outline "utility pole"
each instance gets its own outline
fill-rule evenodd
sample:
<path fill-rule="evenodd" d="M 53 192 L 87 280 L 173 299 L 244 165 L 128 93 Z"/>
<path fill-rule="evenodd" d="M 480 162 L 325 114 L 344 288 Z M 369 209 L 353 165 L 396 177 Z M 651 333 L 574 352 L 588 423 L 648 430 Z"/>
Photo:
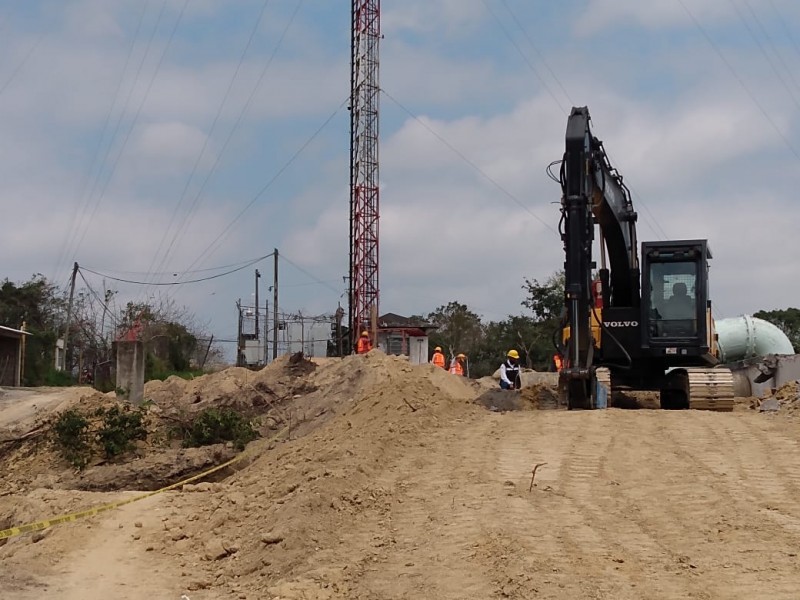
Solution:
<path fill-rule="evenodd" d="M 264 302 L 264 364 L 267 364 L 267 360 L 269 359 L 269 295 Z"/>
<path fill-rule="evenodd" d="M 76 277 L 78 272 L 79 266 L 77 262 L 75 262 L 73 268 L 71 279 L 70 291 L 68 305 L 65 331 L 63 339 L 64 340 L 63 357 L 62 370 L 66 372 L 67 368 L 68 339 L 71 322 Z"/>
<path fill-rule="evenodd" d="M 274 250 L 274 268 L 273 297 L 273 361 L 277 359 L 278 339 L 278 269 L 279 253 L 277 247 Z"/>
<path fill-rule="evenodd" d="M 259 282 L 260 274 L 258 268 L 255 271 L 255 300 L 254 304 L 255 318 L 255 339 L 259 341 L 259 298 L 258 294 L 259 288 Z"/>
<path fill-rule="evenodd" d="M 237 348 L 237 352 L 236 363 L 237 366 L 242 366 L 242 360 L 241 362 L 242 352 L 242 319 L 241 302 L 240 298 L 236 303 L 238 318 Z"/>
<path fill-rule="evenodd" d="M 344 316 L 344 311 L 341 306 L 338 306 L 335 313 L 336 323 L 337 349 L 338 356 L 343 356 L 343 350 L 342 327 L 342 320 Z"/>

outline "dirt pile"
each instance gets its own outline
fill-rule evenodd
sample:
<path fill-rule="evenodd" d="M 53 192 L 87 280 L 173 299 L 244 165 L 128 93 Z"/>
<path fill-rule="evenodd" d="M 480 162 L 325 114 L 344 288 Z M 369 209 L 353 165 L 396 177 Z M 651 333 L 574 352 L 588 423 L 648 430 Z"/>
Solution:
<path fill-rule="evenodd" d="M 317 389 L 309 380 L 318 365 L 301 357 L 284 357 L 258 372 L 240 368 L 232 368 L 189 380 L 171 377 L 164 381 L 146 382 L 144 411 L 147 439 L 136 442 L 134 450 L 113 460 L 95 455 L 83 470 L 77 470 L 62 457 L 53 443 L 52 425 L 64 411 L 75 410 L 87 419 L 95 431 L 101 412 L 119 404 L 114 393 L 104 394 L 82 388 L 81 393 L 65 392 L 65 400 L 54 410 L 40 416 L 37 423 L 27 425 L 39 431 L 35 436 L 0 445 L 0 491 L 14 494 L 41 487 L 102 491 L 122 489 L 145 490 L 156 489 L 212 467 L 235 456 L 238 451 L 229 444 L 215 444 L 197 448 L 183 447 L 183 436 L 200 413 L 210 408 L 232 409 L 252 421 L 263 436 L 288 425 L 295 427 L 311 420 L 326 413 L 328 400 L 318 396 L 308 400 L 302 398 Z"/>
<path fill-rule="evenodd" d="M 771 394 L 760 398 L 751 398 L 749 406 L 752 409 L 767 413 L 778 412 L 785 414 L 794 415 L 800 413 L 800 381 L 792 381 L 785 384 Z"/>
<path fill-rule="evenodd" d="M 348 525 L 366 513 L 379 516 L 386 513 L 394 495 L 391 483 L 382 481 L 382 466 L 409 447 L 425 447 L 427 434 L 446 424 L 482 410 L 473 403 L 478 386 L 463 378 L 455 377 L 430 365 L 412 366 L 404 359 L 374 351 L 365 356 L 353 356 L 318 367 L 307 379 L 316 389 L 301 399 L 307 419 L 298 422 L 289 441 L 277 444 L 264 440 L 253 444 L 254 461 L 225 483 L 189 485 L 183 493 L 170 497 L 173 516 L 164 522 L 164 530 L 149 532 L 141 540 L 181 562 L 191 589 L 212 589 L 215 597 L 306 598 L 347 597 L 348 581 L 357 575 L 350 559 L 336 558 L 336 551 L 348 534 Z M 391 541 L 376 534 L 373 546 L 376 552 Z M 356 570 L 367 568 L 372 562 L 369 554 L 357 563 Z"/>

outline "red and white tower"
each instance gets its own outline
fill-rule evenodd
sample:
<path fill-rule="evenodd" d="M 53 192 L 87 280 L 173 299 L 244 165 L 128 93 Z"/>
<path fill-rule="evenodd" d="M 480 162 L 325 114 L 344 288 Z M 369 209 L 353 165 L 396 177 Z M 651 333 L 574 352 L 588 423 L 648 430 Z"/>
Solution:
<path fill-rule="evenodd" d="M 350 267 L 349 320 L 353 348 L 362 329 L 370 329 L 373 317 L 378 315 L 379 293 L 379 157 L 378 152 L 379 130 L 379 68 L 380 0 L 352 0 L 351 75 L 351 96 L 350 100 L 351 120 L 350 173 Z"/>

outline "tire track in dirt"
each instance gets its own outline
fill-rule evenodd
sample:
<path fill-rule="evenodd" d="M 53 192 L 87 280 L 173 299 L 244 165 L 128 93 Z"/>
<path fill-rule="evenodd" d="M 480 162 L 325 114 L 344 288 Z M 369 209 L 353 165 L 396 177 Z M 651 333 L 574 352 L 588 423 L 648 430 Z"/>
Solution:
<path fill-rule="evenodd" d="M 444 599 L 481 598 L 491 597 L 496 590 L 476 551 L 485 535 L 481 516 L 491 495 L 485 474 L 495 465 L 492 449 L 475 442 L 493 439 L 493 422 L 491 418 L 472 423 L 467 427 L 449 428 L 431 435 L 422 447 L 406 453 L 404 459 L 391 466 L 382 484 L 393 489 L 395 498 L 384 526 L 385 532 L 391 532 L 395 541 L 383 554 L 378 565 L 365 573 L 355 584 L 358 589 L 380 598 L 432 597 Z"/>
<path fill-rule="evenodd" d="M 751 415 L 728 415 L 698 412 L 670 415 L 670 425 L 665 429 L 675 448 L 674 454 L 691 465 L 685 474 L 686 485 L 671 496 L 668 507 L 676 521 L 684 525 L 685 546 L 707 568 L 722 569 L 726 577 L 715 577 L 709 588 L 715 597 L 780 598 L 797 598 L 797 583 L 800 579 L 795 556 L 797 541 L 796 526 L 786 527 L 769 516 L 762 503 L 779 503 L 795 517 L 800 510 L 778 474 L 787 470 L 786 465 L 771 463 L 764 456 L 771 453 L 771 441 L 763 435 L 754 435 L 744 421 Z M 769 577 L 769 586 L 765 586 L 764 578 Z M 712 508 L 702 502 L 716 503 Z"/>
<path fill-rule="evenodd" d="M 622 411 L 587 413 L 580 442 L 570 456 L 569 463 L 576 476 L 565 490 L 568 496 L 574 499 L 579 511 L 590 527 L 601 532 L 606 551 L 596 559 L 605 566 L 607 578 L 602 580 L 602 591 L 610 598 L 693 598 L 696 588 L 684 578 L 674 576 L 674 553 L 660 539 L 660 531 L 654 531 L 647 523 L 647 507 L 633 501 L 623 493 L 625 479 L 639 467 L 640 447 L 645 438 L 638 424 L 627 419 L 630 415 Z M 611 459 L 611 453 L 620 437 L 624 437 L 627 450 Z M 617 469 L 618 463 L 622 459 L 629 463 L 627 469 Z"/>

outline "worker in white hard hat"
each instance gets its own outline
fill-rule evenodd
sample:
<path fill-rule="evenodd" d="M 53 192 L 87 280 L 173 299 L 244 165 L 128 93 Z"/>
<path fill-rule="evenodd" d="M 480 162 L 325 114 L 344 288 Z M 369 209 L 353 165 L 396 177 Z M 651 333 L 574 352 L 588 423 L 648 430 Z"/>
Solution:
<path fill-rule="evenodd" d="M 500 388 L 506 390 L 517 390 L 521 388 L 519 360 L 519 354 L 517 350 L 512 349 L 507 352 L 506 359 L 500 367 Z"/>

